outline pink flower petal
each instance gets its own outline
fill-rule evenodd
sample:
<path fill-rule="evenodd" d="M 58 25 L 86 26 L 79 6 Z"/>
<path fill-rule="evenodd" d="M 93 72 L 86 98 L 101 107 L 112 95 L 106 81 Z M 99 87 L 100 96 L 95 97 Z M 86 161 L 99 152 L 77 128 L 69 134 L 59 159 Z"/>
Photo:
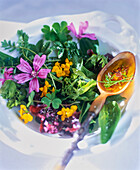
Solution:
<path fill-rule="evenodd" d="M 26 82 L 30 80 L 32 77 L 30 74 L 22 73 L 17 75 L 14 76 L 14 78 L 19 81 L 17 83 L 21 84 Z"/>
<path fill-rule="evenodd" d="M 46 55 L 42 55 L 41 58 L 39 55 L 35 55 L 33 63 L 33 66 L 36 73 L 41 67 L 42 67 L 45 62 L 46 58 Z"/>
<path fill-rule="evenodd" d="M 52 70 L 50 69 L 41 69 L 38 74 L 38 78 L 39 77 L 43 79 L 45 79 L 50 71 Z"/>
<path fill-rule="evenodd" d="M 13 76 L 5 73 L 4 76 L 5 80 L 13 80 Z"/>
<path fill-rule="evenodd" d="M 79 31 L 79 35 L 83 35 L 81 34 L 85 33 L 86 29 L 87 31 L 88 25 L 88 21 L 84 21 L 86 22 L 80 22 Z"/>
<path fill-rule="evenodd" d="M 77 37 L 76 29 L 75 28 L 73 23 L 70 23 L 69 27 L 68 25 L 67 27 L 69 31 L 70 31 Z"/>
<path fill-rule="evenodd" d="M 37 92 L 39 92 L 39 83 L 37 78 L 34 78 L 30 81 L 29 86 L 29 93 L 30 93 L 34 90 Z"/>
<path fill-rule="evenodd" d="M 20 60 L 20 64 L 16 67 L 21 71 L 27 73 L 31 73 L 32 72 L 32 68 L 29 64 L 28 62 L 21 58 Z"/>
<path fill-rule="evenodd" d="M 0 81 L 2 81 L 2 86 L 4 84 L 5 80 L 6 79 L 0 78 Z"/>
<path fill-rule="evenodd" d="M 13 68 L 9 68 L 8 71 L 6 67 L 5 69 L 5 72 L 9 74 L 13 73 Z"/>
<path fill-rule="evenodd" d="M 97 37 L 96 39 L 95 34 L 86 34 L 82 35 L 79 35 L 80 40 L 82 38 L 88 38 L 92 40 L 97 40 Z"/>

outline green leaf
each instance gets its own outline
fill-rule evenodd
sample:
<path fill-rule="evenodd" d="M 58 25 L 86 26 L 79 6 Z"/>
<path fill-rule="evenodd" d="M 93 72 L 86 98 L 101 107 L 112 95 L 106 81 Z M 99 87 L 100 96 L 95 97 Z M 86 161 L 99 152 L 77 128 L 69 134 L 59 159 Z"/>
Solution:
<path fill-rule="evenodd" d="M 106 102 L 106 104 L 112 101 L 117 101 L 115 102 L 119 103 L 125 100 L 127 98 L 120 96 L 122 95 L 115 95 L 107 97 Z"/>
<path fill-rule="evenodd" d="M 58 34 L 60 31 L 60 24 L 56 22 L 56 24 L 55 22 L 52 26 L 54 30 L 54 32 Z"/>
<path fill-rule="evenodd" d="M 14 66 L 19 64 L 19 58 L 15 58 L 11 56 L 0 51 L 0 67 L 7 66 Z"/>
<path fill-rule="evenodd" d="M 55 98 L 52 102 L 52 105 L 54 109 L 58 109 L 60 105 L 62 102 L 59 98 Z"/>
<path fill-rule="evenodd" d="M 10 109 L 14 107 L 15 105 L 15 100 L 13 99 L 14 100 L 9 100 L 7 103 L 7 107 Z"/>
<path fill-rule="evenodd" d="M 43 28 L 40 30 L 44 33 L 49 34 L 50 32 L 50 27 L 47 25 L 43 25 Z"/>
<path fill-rule="evenodd" d="M 19 102 L 24 100 L 26 97 L 27 93 L 26 89 L 21 87 L 20 90 L 17 90 L 17 96 L 16 96 Z"/>
<path fill-rule="evenodd" d="M 92 79 L 87 83 L 87 84 L 76 90 L 80 96 L 81 95 L 84 94 L 86 92 L 92 87 L 96 86 L 96 81 Z"/>
<path fill-rule="evenodd" d="M 29 96 L 28 98 L 28 102 L 27 107 L 30 107 L 28 106 L 33 105 L 33 101 L 35 94 L 35 93 L 36 92 L 32 91 Z"/>
<path fill-rule="evenodd" d="M 50 105 L 51 103 L 51 100 L 46 97 L 43 97 L 41 100 L 42 103 L 47 105 L 47 109 Z"/>
<path fill-rule="evenodd" d="M 116 101 L 113 101 L 109 103 L 104 105 L 102 109 L 99 114 L 99 118 L 98 119 L 99 125 L 101 128 L 101 143 L 106 143 L 111 137 L 119 121 L 121 116 L 121 112 L 119 107 Z"/>
<path fill-rule="evenodd" d="M 80 123 L 84 123 L 82 122 L 86 119 L 88 111 L 90 107 L 90 104 L 87 102 L 83 102 L 82 107 L 78 110 L 81 110 L 81 115 L 80 113 L 79 119 Z"/>
<path fill-rule="evenodd" d="M 92 79 L 96 79 L 97 75 L 91 71 L 89 71 L 86 67 L 82 66 L 81 69 L 81 70 L 87 77 Z"/>
<path fill-rule="evenodd" d="M 47 93 L 46 96 L 47 97 L 51 100 L 52 100 L 52 95 L 49 93 Z"/>
<path fill-rule="evenodd" d="M 95 67 L 97 64 L 98 62 L 100 64 L 102 68 L 108 63 L 107 58 L 103 55 L 99 55 L 93 54 L 86 62 L 86 63 L 91 62 L 91 64 Z"/>
<path fill-rule="evenodd" d="M 67 22 L 66 21 L 62 21 L 61 24 L 61 31 L 62 31 L 67 28 Z"/>
<path fill-rule="evenodd" d="M 2 94 L 3 97 L 7 99 L 10 99 L 14 97 L 16 93 L 16 88 L 17 90 L 15 82 L 11 80 L 6 80 L 4 84 L 1 88 Z"/>
<path fill-rule="evenodd" d="M 57 22 L 56 22 L 52 25 L 52 29 L 50 29 L 50 27 L 46 25 L 43 26 L 42 31 L 44 34 L 46 40 L 51 40 L 52 42 L 59 41 L 62 43 L 64 43 L 66 41 L 71 39 L 71 36 L 69 34 L 69 30 L 67 28 L 67 23 L 64 21 L 63 20 L 60 24 Z"/>
<path fill-rule="evenodd" d="M 12 43 L 10 40 L 8 41 L 5 40 L 1 42 L 2 46 L 4 49 L 9 51 L 10 52 L 14 51 L 16 48 L 15 42 Z"/>
<path fill-rule="evenodd" d="M 17 42 L 18 46 L 24 47 L 22 46 L 26 47 L 28 46 L 28 44 L 29 36 L 24 32 L 22 31 L 24 30 L 19 30 L 17 31 L 18 41 Z"/>
<path fill-rule="evenodd" d="M 42 51 L 43 43 L 44 42 L 42 38 L 41 40 L 39 40 L 36 44 L 36 49 L 38 53 Z"/>
<path fill-rule="evenodd" d="M 87 38 L 83 38 L 79 40 L 80 49 L 81 49 L 83 55 L 87 55 L 87 51 L 88 49 L 92 49 L 94 54 L 98 54 L 98 48 L 99 44 L 98 40 L 92 40 Z"/>
<path fill-rule="evenodd" d="M 72 69 L 75 75 L 76 74 L 78 77 L 79 75 L 82 79 L 90 81 L 91 80 L 87 77 L 86 76 L 82 71 L 75 69 L 77 68 L 72 68 Z"/>
<path fill-rule="evenodd" d="M 87 92 L 79 96 L 78 96 L 77 100 L 90 101 L 88 102 L 94 101 L 97 96 L 98 98 L 98 94 L 96 93 L 94 88 L 90 88 Z"/>

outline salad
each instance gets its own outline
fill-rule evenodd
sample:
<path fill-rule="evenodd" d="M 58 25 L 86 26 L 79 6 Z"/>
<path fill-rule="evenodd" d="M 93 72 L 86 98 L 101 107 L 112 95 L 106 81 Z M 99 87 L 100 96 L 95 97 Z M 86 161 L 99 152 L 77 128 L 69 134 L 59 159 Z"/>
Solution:
<path fill-rule="evenodd" d="M 2 84 L 0 91 L 2 97 L 7 100 L 7 106 L 10 110 L 15 107 L 19 107 L 18 116 L 25 124 L 35 120 L 40 124 L 40 133 L 58 134 L 61 136 L 72 136 L 81 126 L 81 125 L 88 116 L 88 111 L 92 103 L 100 94 L 99 89 L 98 91 L 96 78 L 103 67 L 115 57 L 113 55 L 108 53 L 103 55 L 100 54 L 99 49 L 100 44 L 95 34 L 87 32 L 89 21 L 81 22 L 79 25 L 79 30 L 78 33 L 73 23 L 67 24 L 66 20 L 60 23 L 55 22 L 52 26 L 46 25 L 42 26 L 42 38 L 36 43 L 31 45 L 29 37 L 23 30 L 17 30 L 17 41 L 15 42 L 5 40 L 1 42 L 1 47 L 6 50 L 8 54 L 4 52 L 0 51 L 0 69 L 3 76 L 0 80 Z M 120 103 L 127 99 L 119 95 L 107 97 L 106 101 L 98 116 L 90 121 L 89 129 L 89 133 L 93 133 L 95 124 L 97 124 L 101 129 L 101 143 L 106 143 L 111 137 L 122 115 L 121 107 Z M 112 78 L 106 77 L 107 88 L 111 89 L 112 86 L 117 86 L 121 78 L 122 82 L 129 81 L 127 75 L 127 68 L 121 68 L 122 74 L 120 74 L 120 71 L 112 72 Z M 13 56 L 13 51 L 16 51 Z"/>

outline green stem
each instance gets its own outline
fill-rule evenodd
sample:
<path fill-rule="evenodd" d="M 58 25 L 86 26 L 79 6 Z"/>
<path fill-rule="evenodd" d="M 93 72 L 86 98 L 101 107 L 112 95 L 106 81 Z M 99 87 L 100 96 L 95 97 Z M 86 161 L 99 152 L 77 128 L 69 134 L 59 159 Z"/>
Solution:
<path fill-rule="evenodd" d="M 46 62 L 48 63 L 49 62 L 57 62 L 62 60 L 47 60 Z"/>
<path fill-rule="evenodd" d="M 32 63 L 32 62 L 25 54 L 24 50 L 22 48 L 23 55 L 26 59 Z"/>
<path fill-rule="evenodd" d="M 70 104 L 60 104 L 64 107 L 65 106 L 70 106 L 75 104 L 79 104 L 80 102 L 81 101 L 77 101 L 75 102 L 74 102 Z"/>
<path fill-rule="evenodd" d="M 118 83 L 120 83 L 132 81 L 132 79 L 131 78 L 133 77 L 128 78 L 130 77 L 127 77 L 127 78 L 120 80 L 112 81 L 114 80 L 106 81 L 99 81 L 100 83 L 104 83 L 104 86 L 107 88 L 112 86 Z"/>
<path fill-rule="evenodd" d="M 36 53 L 32 50 L 28 48 L 24 47 L 16 47 L 19 48 L 24 49 L 29 51 L 36 55 L 38 53 Z"/>
<path fill-rule="evenodd" d="M 33 100 L 33 102 L 39 103 L 43 103 L 42 102 L 37 100 Z"/>

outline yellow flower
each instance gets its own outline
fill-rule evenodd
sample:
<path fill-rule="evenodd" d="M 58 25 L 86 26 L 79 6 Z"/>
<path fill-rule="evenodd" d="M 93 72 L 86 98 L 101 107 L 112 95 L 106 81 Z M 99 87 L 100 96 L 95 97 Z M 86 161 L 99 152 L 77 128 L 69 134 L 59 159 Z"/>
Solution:
<path fill-rule="evenodd" d="M 23 116 L 24 113 L 28 113 L 28 111 L 25 105 L 20 105 L 20 111 L 19 109 L 20 116 Z"/>
<path fill-rule="evenodd" d="M 23 119 L 25 124 L 32 121 L 33 119 L 33 117 L 32 117 L 29 113 L 25 114 L 20 118 Z"/>
<path fill-rule="evenodd" d="M 60 69 L 59 68 L 58 66 L 53 66 L 52 72 L 56 72 Z"/>
<path fill-rule="evenodd" d="M 63 121 L 67 118 L 71 117 L 76 110 L 77 110 L 77 106 L 76 105 L 72 105 L 71 108 L 62 108 L 61 111 L 56 112 L 58 113 L 56 114 L 61 115 L 61 120 Z"/>
<path fill-rule="evenodd" d="M 55 66 L 60 66 L 60 64 L 61 63 L 57 62 L 56 61 Z"/>
<path fill-rule="evenodd" d="M 67 107 L 65 111 L 66 117 L 67 118 L 68 118 L 72 116 L 74 112 L 72 112 L 74 111 L 68 108 Z"/>
<path fill-rule="evenodd" d="M 61 68 L 65 68 L 65 64 L 61 64 Z"/>
<path fill-rule="evenodd" d="M 24 119 L 24 123 L 27 123 L 32 121 L 33 119 L 33 118 L 29 113 L 29 112 L 26 107 L 25 105 L 20 105 L 20 111 L 19 109 L 20 117 L 23 121 Z"/>
<path fill-rule="evenodd" d="M 48 88 L 45 86 L 38 89 L 41 91 L 42 91 L 42 93 L 40 97 L 46 96 L 47 92 L 48 92 Z"/>
<path fill-rule="evenodd" d="M 53 87 L 51 91 L 54 92 L 55 92 L 55 88 Z"/>
<path fill-rule="evenodd" d="M 68 76 L 69 76 L 70 72 L 70 67 L 73 63 L 68 60 L 68 58 L 66 58 L 65 61 L 66 64 L 61 64 L 61 67 L 59 62 L 56 62 L 54 68 L 53 66 L 52 72 L 55 72 L 57 76 L 57 77 Z"/>
<path fill-rule="evenodd" d="M 77 105 L 72 105 L 71 108 L 74 112 L 77 110 Z"/>
<path fill-rule="evenodd" d="M 45 81 L 45 86 L 47 87 L 51 87 L 51 86 L 48 81 Z"/>
<path fill-rule="evenodd" d="M 68 60 L 68 58 L 65 59 L 66 64 L 72 65 L 73 63 Z"/>
<path fill-rule="evenodd" d="M 42 93 L 40 97 L 46 96 L 46 95 L 48 92 L 48 88 L 51 87 L 51 86 L 48 81 L 45 81 L 45 83 L 44 87 L 39 88 L 40 91 L 42 91 Z"/>

